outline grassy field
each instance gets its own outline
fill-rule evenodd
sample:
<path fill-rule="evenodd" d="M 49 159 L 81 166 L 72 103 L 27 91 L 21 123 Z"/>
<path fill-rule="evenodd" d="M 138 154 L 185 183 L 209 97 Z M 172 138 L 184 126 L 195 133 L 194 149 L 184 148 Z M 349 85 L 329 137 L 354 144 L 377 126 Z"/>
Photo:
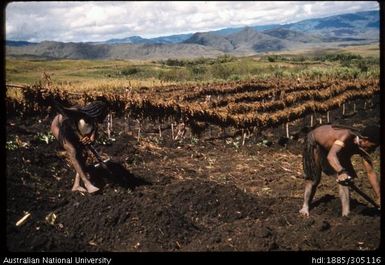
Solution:
<path fill-rule="evenodd" d="M 43 73 L 47 73 L 50 77 L 54 86 L 69 91 L 112 91 L 126 87 L 135 88 L 145 86 L 149 87 L 162 85 L 190 83 L 202 83 L 235 80 L 245 80 L 257 78 L 265 79 L 271 77 L 308 78 L 350 78 L 379 77 L 379 45 L 364 45 L 358 46 L 343 47 L 339 49 L 329 49 L 284 53 L 270 53 L 256 56 L 244 57 L 223 56 L 215 59 L 203 58 L 188 60 L 141 61 L 125 60 L 38 60 L 6 59 L 6 83 L 11 84 L 35 84 L 43 81 Z"/>

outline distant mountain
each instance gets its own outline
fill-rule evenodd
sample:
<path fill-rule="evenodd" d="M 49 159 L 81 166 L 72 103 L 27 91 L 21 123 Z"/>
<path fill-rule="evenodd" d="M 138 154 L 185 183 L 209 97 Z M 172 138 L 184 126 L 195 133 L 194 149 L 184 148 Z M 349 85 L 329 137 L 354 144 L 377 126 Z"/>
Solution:
<path fill-rule="evenodd" d="M 214 33 L 218 35 L 225 36 L 241 31 L 245 28 L 243 27 L 238 27 L 236 28 L 226 28 L 219 30 L 207 32 L 208 33 Z M 261 31 L 268 30 L 280 27 L 282 25 L 278 24 L 268 24 L 270 25 L 253 26 L 249 26 L 256 31 Z"/>
<path fill-rule="evenodd" d="M 339 37 L 362 38 L 372 38 L 376 39 L 380 23 L 379 18 L 379 11 L 364 11 L 366 12 L 361 12 L 332 16 L 323 18 L 319 18 L 304 20 L 299 22 L 282 25 L 282 28 L 292 30 L 317 34 L 329 37 Z"/>
<path fill-rule="evenodd" d="M 269 24 L 269 25 L 253 26 L 252 27 L 254 30 L 258 31 L 262 31 L 274 29 L 279 27 L 282 25 L 276 24 Z"/>
<path fill-rule="evenodd" d="M 191 43 L 198 44 L 206 46 L 210 46 L 217 49 L 221 51 L 228 52 L 234 50 L 234 46 L 231 42 L 230 40 L 226 39 L 226 37 L 221 36 L 214 33 L 196 33 L 193 35 L 188 39 L 183 42 L 186 43 Z"/>
<path fill-rule="evenodd" d="M 373 27 L 371 28 L 375 28 L 379 29 L 380 24 L 380 20 L 378 18 L 378 20 L 371 22 L 370 22 L 365 26 L 369 28 Z"/>
<path fill-rule="evenodd" d="M 183 34 L 173 35 L 161 37 L 152 38 L 153 43 L 158 44 L 171 44 L 182 43 L 193 35 L 194 34 L 190 33 L 188 34 Z"/>
<path fill-rule="evenodd" d="M 216 57 L 224 54 L 224 53 L 213 48 L 195 44 L 118 44 L 110 45 L 104 44 L 98 45 L 83 43 L 42 42 L 38 44 L 21 47 L 6 46 L 6 53 L 8 56 L 21 57 L 29 57 L 49 59 L 59 58 L 60 59 L 166 59 L 170 58 L 174 59 L 179 58 L 194 58 L 203 56 L 206 57 Z"/>
<path fill-rule="evenodd" d="M 214 34 L 218 36 L 226 36 L 240 31 L 244 28 L 238 27 L 236 28 L 226 28 L 218 30 L 206 32 L 204 33 L 210 33 Z"/>
<path fill-rule="evenodd" d="M 277 28 L 263 31 L 263 33 L 277 38 L 282 39 L 306 43 L 315 42 L 321 42 L 323 38 L 319 35 L 291 30 L 280 27 L 281 28 Z"/>
<path fill-rule="evenodd" d="M 152 60 L 157 59 L 170 59 L 187 58 L 210 57 L 216 57 L 225 54 L 211 47 L 201 45 L 193 44 L 180 44 L 152 44 L 148 45 L 144 44 L 132 45 L 118 45 L 111 47 L 108 59 L 139 59 L 137 60 L 150 59 Z"/>
<path fill-rule="evenodd" d="M 45 41 L 40 43 L 21 47 L 6 47 L 6 54 L 15 55 L 21 55 L 38 56 L 44 58 L 57 58 L 80 59 L 102 59 L 108 57 L 109 49 L 109 45 L 94 45 L 83 43 L 66 43 L 49 41 Z"/>
<path fill-rule="evenodd" d="M 281 50 L 287 48 L 288 42 L 284 40 L 257 31 L 251 27 L 246 27 L 238 31 L 236 31 L 231 34 L 224 36 L 217 35 L 215 32 L 197 33 L 183 43 L 193 43 L 212 47 L 221 51 L 226 52 L 234 52 L 238 53 L 241 52 L 248 53 L 255 52 L 272 51 Z"/>
<path fill-rule="evenodd" d="M 129 37 L 121 39 L 112 39 L 102 42 L 96 43 L 99 44 L 137 44 L 152 44 L 152 42 L 150 39 L 146 39 L 139 36 L 132 36 L 130 37 Z"/>
<path fill-rule="evenodd" d="M 146 39 L 139 36 L 134 36 L 126 38 L 120 39 L 111 39 L 103 42 L 93 43 L 96 44 L 171 44 L 180 43 L 184 41 L 193 35 L 194 34 L 179 34 L 177 35 L 164 36 L 160 37 Z"/>
<path fill-rule="evenodd" d="M 26 46 L 34 44 L 36 44 L 36 43 L 25 41 L 18 41 L 6 40 L 6 45 L 9 46 L 13 46 L 17 47 Z"/>
<path fill-rule="evenodd" d="M 328 47 L 341 45 L 373 43 L 379 41 L 379 11 L 368 11 L 348 14 L 304 20 L 299 22 L 282 25 L 274 24 L 236 28 L 227 28 L 214 31 L 172 35 L 146 39 L 139 36 L 135 36 L 119 39 L 113 39 L 102 42 L 84 43 L 67 43 L 47 41 L 39 43 L 32 43 L 24 41 L 6 40 L 6 56 L 24 56 L 36 58 L 101 59 L 152 59 L 208 57 L 213 57 L 224 54 L 241 55 L 250 55 L 263 52 L 280 51 L 310 47 Z"/>
<path fill-rule="evenodd" d="M 253 51 L 257 52 L 272 51 L 276 51 L 285 49 L 288 45 L 287 41 L 265 34 L 257 31 L 250 27 L 245 27 L 242 31 L 228 35 L 227 38 L 234 46 L 235 50 L 240 51 Z"/>
<path fill-rule="evenodd" d="M 379 11 L 366 11 L 364 12 L 360 12 L 327 17 L 323 18 L 308 19 L 299 22 L 282 25 L 278 24 L 273 24 L 254 26 L 250 26 L 248 27 L 256 31 L 262 31 L 272 36 L 280 33 L 274 33 L 274 29 L 280 29 L 282 34 L 286 30 L 290 30 L 302 33 L 308 33 L 313 35 L 301 36 L 297 33 L 297 37 L 301 38 L 300 42 L 313 42 L 324 36 L 328 37 L 323 40 L 328 41 L 330 37 L 342 37 L 359 38 L 369 30 L 374 29 L 379 29 L 380 22 L 379 19 Z M 172 35 L 146 39 L 136 36 L 120 39 L 114 39 L 99 43 L 101 44 L 151 44 L 190 43 L 187 40 L 193 36 L 193 34 L 178 34 L 176 35 Z M 245 27 L 239 27 L 235 28 L 224 28 L 224 29 L 200 33 L 214 34 L 224 37 L 242 31 Z M 375 32 L 370 34 L 375 38 Z M 286 32 L 285 34 L 290 34 L 290 32 Z M 291 38 L 287 35 L 287 39 Z M 272 31 L 273 33 L 267 33 Z"/>
<path fill-rule="evenodd" d="M 294 40 L 291 36 L 286 36 L 285 39 L 290 40 L 304 42 L 314 42 L 322 39 L 324 35 L 324 41 L 329 41 L 334 39 L 331 37 L 350 37 L 350 39 L 356 38 L 360 39 L 363 33 L 368 36 L 367 32 L 370 28 L 379 29 L 379 11 L 367 11 L 365 12 L 361 12 L 334 16 L 322 18 L 310 19 L 284 25 L 277 24 L 273 24 L 254 26 L 249 26 L 256 31 L 262 31 L 270 36 L 279 37 L 273 34 L 291 34 L 289 30 L 299 32 L 295 34 L 299 39 Z M 190 34 L 180 34 L 150 38 L 143 38 L 139 36 L 135 36 L 119 39 L 113 39 L 93 44 L 165 44 L 190 43 L 190 39 L 194 34 Z M 213 34 L 224 37 L 242 31 L 245 27 L 240 27 L 236 28 L 224 28 L 224 29 L 200 33 L 194 33 L 197 34 Z M 300 33 L 305 33 L 305 32 L 313 35 L 300 35 Z M 371 32 L 371 36 L 375 37 L 375 32 Z M 273 31 L 279 29 L 281 33 Z M 192 43 L 199 43 L 199 41 L 195 41 Z M 202 38 L 200 41 L 206 42 Z M 227 50 L 227 48 L 219 50 Z M 215 47 L 216 45 L 209 45 Z M 365 28 L 364 32 L 361 31 Z"/>

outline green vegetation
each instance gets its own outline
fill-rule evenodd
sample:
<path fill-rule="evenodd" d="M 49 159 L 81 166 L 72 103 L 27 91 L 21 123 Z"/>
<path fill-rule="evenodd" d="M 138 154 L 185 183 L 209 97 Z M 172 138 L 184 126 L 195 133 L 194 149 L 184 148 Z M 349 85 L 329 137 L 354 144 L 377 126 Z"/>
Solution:
<path fill-rule="evenodd" d="M 35 140 L 41 142 L 48 144 L 54 141 L 55 138 L 54 137 L 51 132 L 45 133 L 40 133 L 40 132 L 35 136 Z"/>
<path fill-rule="evenodd" d="M 90 90 L 100 90 L 105 91 L 119 89 L 126 87 L 146 87 L 179 83 L 192 83 L 224 81 L 245 80 L 256 78 L 267 79 L 271 77 L 307 78 L 311 79 L 330 78 L 338 78 L 343 79 L 356 78 L 379 77 L 379 53 L 366 53 L 368 48 L 362 52 L 358 49 L 350 51 L 346 50 L 320 51 L 311 53 L 291 54 L 275 54 L 246 57 L 236 57 L 227 55 L 216 58 L 174 59 L 155 61 L 103 60 L 36 60 L 6 59 L 6 83 L 27 84 L 33 84 L 41 81 L 44 72 L 49 75 L 54 85 L 69 90 L 85 91 Z"/>
<path fill-rule="evenodd" d="M 12 140 L 6 142 L 6 150 L 11 151 L 18 149 L 19 147 L 16 143 L 15 141 L 10 141 Z"/>

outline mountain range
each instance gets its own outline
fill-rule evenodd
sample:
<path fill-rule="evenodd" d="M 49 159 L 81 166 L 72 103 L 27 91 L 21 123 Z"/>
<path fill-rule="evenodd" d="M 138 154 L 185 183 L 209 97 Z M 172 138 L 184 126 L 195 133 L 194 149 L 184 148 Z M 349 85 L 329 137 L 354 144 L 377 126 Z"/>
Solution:
<path fill-rule="evenodd" d="M 73 43 L 46 41 L 35 43 L 24 41 L 6 40 L 6 55 L 16 57 L 28 57 L 52 59 L 58 58 L 79 59 L 156 59 L 206 57 L 213 57 L 225 54 L 238 55 L 249 55 L 272 51 L 281 51 L 311 47 L 326 47 L 342 45 L 372 43 L 379 41 L 379 30 L 380 24 L 379 11 L 365 11 L 321 18 L 310 19 L 284 25 L 276 24 L 230 28 L 207 32 L 200 32 L 157 37 L 153 38 L 143 38 L 139 36 L 132 36 L 121 39 L 112 39 L 101 42 Z"/>

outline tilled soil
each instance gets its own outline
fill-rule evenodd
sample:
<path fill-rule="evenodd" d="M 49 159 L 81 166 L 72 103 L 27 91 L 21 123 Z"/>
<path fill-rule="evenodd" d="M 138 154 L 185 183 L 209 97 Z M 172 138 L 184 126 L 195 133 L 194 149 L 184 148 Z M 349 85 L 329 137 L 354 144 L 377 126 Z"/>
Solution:
<path fill-rule="evenodd" d="M 141 140 L 137 139 L 137 127 L 131 126 L 127 132 L 122 119 L 114 119 L 114 142 L 105 145 L 100 142 L 95 145 L 104 157 L 107 153 L 113 159 L 107 163 L 113 175 L 101 167 L 95 168 L 91 165 L 97 160 L 90 160 L 90 170 L 94 184 L 102 189 L 93 195 L 71 192 L 74 171 L 66 162 L 56 141 L 45 142 L 36 138 L 37 133 L 48 133 L 52 116 L 47 117 L 13 118 L 7 119 L 7 140 L 14 140 L 18 136 L 19 148 L 6 152 L 7 168 L 7 248 L 11 251 L 54 252 L 115 251 L 119 252 L 178 251 L 273 251 L 330 250 L 376 250 L 380 243 L 380 213 L 356 194 L 352 194 L 350 217 L 342 217 L 337 185 L 332 178 L 325 176 L 321 182 L 314 201 L 309 218 L 301 217 L 298 212 L 302 205 L 303 187 L 301 156 L 303 135 L 289 140 L 283 138 L 284 128 L 272 128 L 255 137 L 247 138 L 243 147 L 241 137 L 223 138 L 220 130 L 214 130 L 199 139 L 189 136 L 180 141 L 172 141 L 170 129 L 164 129 L 161 139 L 155 129 L 142 128 Z M 379 107 L 343 119 L 335 116 L 336 121 L 358 127 L 379 122 Z M 356 181 L 358 187 L 373 196 L 359 159 L 355 157 L 354 161 L 359 177 Z M 27 212 L 32 214 L 21 226 L 14 225 Z M 379 150 L 373 156 L 376 170 L 379 174 Z M 301 124 L 292 126 L 298 133 Z M 52 212 L 57 217 L 53 221 Z M 45 219 L 51 213 L 51 219 Z M 23 143 L 29 144 L 22 148 Z"/>

